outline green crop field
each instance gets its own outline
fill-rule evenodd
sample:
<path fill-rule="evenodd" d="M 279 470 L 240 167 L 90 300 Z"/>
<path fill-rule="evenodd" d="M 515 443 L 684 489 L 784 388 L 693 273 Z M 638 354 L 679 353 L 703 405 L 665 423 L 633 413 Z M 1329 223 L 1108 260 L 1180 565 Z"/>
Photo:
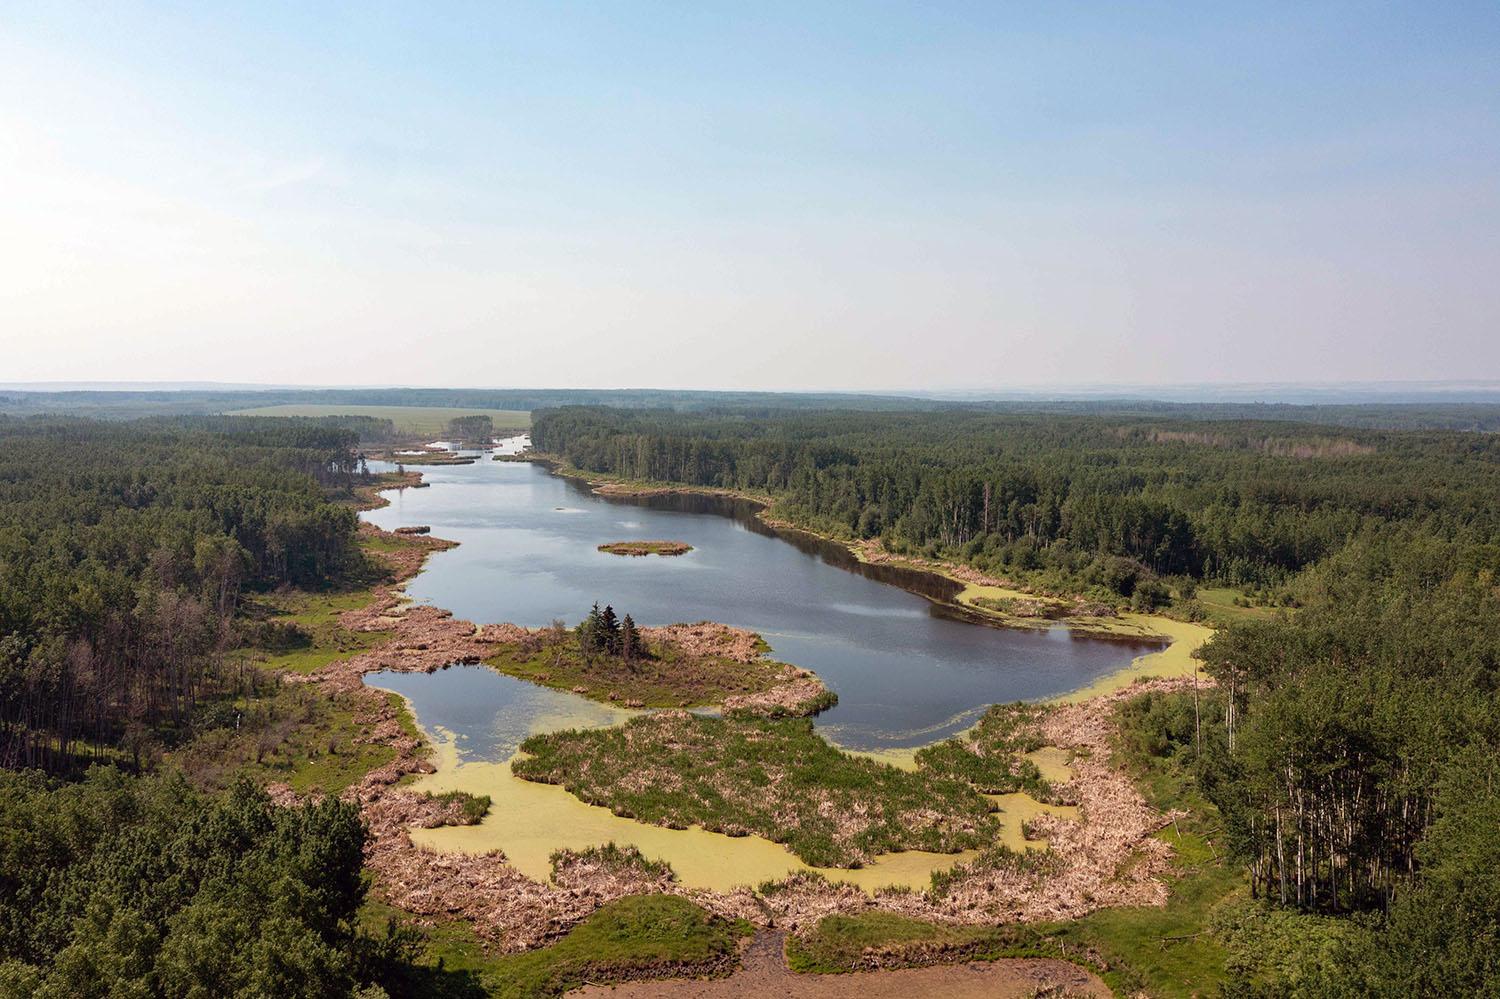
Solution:
<path fill-rule="evenodd" d="M 530 428 L 530 413 L 526 411 L 437 407 L 283 404 L 231 411 L 228 415 L 304 417 L 347 416 L 364 416 L 392 420 L 398 432 L 422 435 L 436 435 L 445 431 L 449 420 L 457 417 L 473 415 L 487 415 L 491 417 L 497 432 L 507 430 L 524 431 Z"/>

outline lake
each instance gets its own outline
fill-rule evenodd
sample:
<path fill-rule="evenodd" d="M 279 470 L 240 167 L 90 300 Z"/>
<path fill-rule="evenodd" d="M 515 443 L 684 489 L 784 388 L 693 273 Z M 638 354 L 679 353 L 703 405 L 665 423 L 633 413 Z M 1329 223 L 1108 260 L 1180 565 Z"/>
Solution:
<path fill-rule="evenodd" d="M 957 585 L 927 573 L 861 564 L 842 547 L 796 532 L 777 532 L 756 519 L 754 504 L 699 495 L 622 498 L 596 496 L 583 484 L 531 463 L 497 462 L 484 455 L 473 465 L 421 467 L 430 488 L 388 493 L 392 505 L 364 515 L 382 528 L 422 524 L 461 546 L 432 556 L 423 572 L 407 584 L 408 595 L 474 621 L 542 626 L 557 618 L 575 624 L 596 600 L 646 625 L 715 620 L 757 631 L 772 645 L 774 657 L 814 670 L 839 697 L 839 705 L 815 719 L 824 736 L 847 749 L 897 749 L 927 744 L 965 729 L 991 703 L 1047 697 L 1083 686 L 1160 644 L 1080 638 L 1062 629 L 1023 631 L 976 625 L 932 598 L 951 597 Z M 378 682 L 411 698 L 419 719 L 454 732 L 465 755 L 502 760 L 519 736 L 536 729 L 537 714 L 575 712 L 571 699 L 507 678 L 459 680 L 448 670 L 449 679 L 384 676 Z M 602 543 L 639 539 L 679 540 L 695 548 L 681 557 L 624 557 L 596 551 Z"/>

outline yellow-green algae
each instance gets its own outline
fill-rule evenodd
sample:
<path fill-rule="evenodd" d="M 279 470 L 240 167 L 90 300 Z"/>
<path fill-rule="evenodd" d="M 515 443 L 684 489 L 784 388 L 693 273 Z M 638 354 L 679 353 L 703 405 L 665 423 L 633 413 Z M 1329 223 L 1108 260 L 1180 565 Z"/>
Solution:
<path fill-rule="evenodd" d="M 1194 655 L 1215 633 L 1209 625 L 1181 621 L 1158 614 L 1125 613 L 1109 618 L 1020 619 L 986 610 L 977 603 L 980 598 L 1037 600 L 1036 595 L 1009 588 L 969 583 L 957 597 L 959 604 L 1001 621 L 1029 626 L 1070 628 L 1101 637 L 1167 639 L 1167 647 L 1135 658 L 1130 665 L 1100 678 L 1087 686 L 1052 699 L 1052 703 L 1075 703 L 1119 690 L 1142 678 L 1191 676 L 1198 665 Z"/>
<path fill-rule="evenodd" d="M 1045 746 L 1025 754 L 1025 758 L 1036 766 L 1041 777 L 1050 784 L 1061 784 L 1072 780 L 1072 769 L 1070 765 L 1072 754 L 1069 750 L 1054 746 Z"/>
<path fill-rule="evenodd" d="M 512 776 L 510 762 L 461 762 L 451 740 L 433 739 L 438 771 L 415 782 L 414 789 L 437 793 L 458 790 L 491 797 L 491 812 L 475 826 L 411 830 L 412 841 L 423 847 L 446 852 L 480 853 L 499 849 L 522 874 L 543 882 L 551 876 L 551 855 L 558 849 L 579 850 L 608 843 L 636 847 L 647 857 L 669 863 L 684 886 L 721 891 L 778 880 L 798 871 L 810 871 L 872 891 L 889 885 L 924 890 L 933 874 L 974 858 L 978 851 L 945 854 L 911 851 L 881 855 L 860 869 L 818 868 L 805 864 L 782 845 L 758 836 L 733 837 L 696 827 L 678 830 L 642 823 L 585 803 L 561 787 L 522 780 Z M 1170 640 L 1166 648 L 1137 657 L 1130 665 L 1053 701 L 1067 703 L 1078 702 L 1126 687 L 1139 678 L 1191 675 L 1196 665 L 1194 654 L 1213 634 L 1213 628 L 1154 615 L 1127 613 L 1115 618 L 1089 621 L 1090 630 L 1127 637 L 1161 637 Z M 1080 818 L 1077 807 L 1044 804 L 1023 793 L 985 795 L 1001 811 L 999 843 L 1015 851 L 1046 849 L 1046 840 L 1027 840 L 1024 825 L 1041 813 L 1072 820 Z M 585 716 L 537 717 L 531 726 L 533 733 L 618 724 L 637 712 L 593 703 Z M 1068 750 L 1045 747 L 1027 755 L 1049 782 L 1061 783 L 1071 778 Z M 915 769 L 914 748 L 860 752 L 903 769 Z M 973 597 L 1031 597 L 1020 591 L 971 584 L 959 600 L 971 606 Z"/>
<path fill-rule="evenodd" d="M 1195 654 L 1214 635 L 1214 629 L 1202 624 L 1180 621 L 1156 615 L 1122 614 L 1121 621 L 1128 626 L 1147 628 L 1171 642 L 1166 648 L 1137 657 L 1129 666 L 1100 678 L 1093 683 L 1054 699 L 1054 703 L 1077 703 L 1120 690 L 1140 679 L 1192 676 L 1202 667 Z"/>
<path fill-rule="evenodd" d="M 870 891 L 890 885 L 926 888 L 932 873 L 973 858 L 977 851 L 949 854 L 912 851 L 879 856 L 871 865 L 857 869 L 814 868 L 801 862 L 783 846 L 758 836 L 733 837 L 697 828 L 674 830 L 615 815 L 606 808 L 586 804 L 561 787 L 522 780 L 511 775 L 510 763 L 459 762 L 452 742 L 437 742 L 437 772 L 416 782 L 412 789 L 433 792 L 459 790 L 491 797 L 491 810 L 479 825 L 412 830 L 412 840 L 419 845 L 441 851 L 475 853 L 500 849 L 512 865 L 529 877 L 543 882 L 550 876 L 552 851 L 565 848 L 578 850 L 610 842 L 639 849 L 647 857 L 668 862 L 684 885 L 726 892 L 734 888 L 783 878 L 796 871 L 815 870 L 833 880 L 850 882 Z"/>
<path fill-rule="evenodd" d="M 1080 809 L 1076 806 L 1051 805 L 1039 802 L 1023 792 L 1010 793 L 984 796 L 1000 809 L 1001 818 L 1000 844 L 1016 852 L 1037 849 L 1047 849 L 1046 839 L 1028 839 L 1024 833 L 1025 823 L 1042 814 L 1051 814 L 1069 820 L 1080 819 Z"/>

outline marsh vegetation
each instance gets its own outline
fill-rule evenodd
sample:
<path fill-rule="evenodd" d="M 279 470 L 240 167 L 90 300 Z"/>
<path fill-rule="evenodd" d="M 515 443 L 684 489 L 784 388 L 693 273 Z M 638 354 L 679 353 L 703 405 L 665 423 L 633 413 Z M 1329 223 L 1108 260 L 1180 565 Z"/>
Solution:
<path fill-rule="evenodd" d="M 597 602 L 577 628 L 569 629 L 560 620 L 543 629 L 509 628 L 506 640 L 484 662 L 491 667 L 517 678 L 632 708 L 721 706 L 754 714 L 811 714 L 832 704 L 836 698 L 807 671 L 768 658 L 766 644 L 751 633 L 712 622 L 639 629 L 628 613 L 621 619 L 610 605 L 600 609 Z"/>
<path fill-rule="evenodd" d="M 650 555 L 673 556 L 682 555 L 692 550 L 693 546 L 681 541 L 650 540 L 646 541 L 625 541 L 608 543 L 598 546 L 598 550 L 605 553 L 626 556 L 645 556 Z"/>
<path fill-rule="evenodd" d="M 560 732 L 528 738 L 511 769 L 524 779 L 560 784 L 585 801 L 643 821 L 680 828 L 695 825 L 730 835 L 754 834 L 785 844 L 804 862 L 818 867 L 856 867 L 877 854 L 900 850 L 952 852 L 979 847 L 993 840 L 998 828 L 988 803 L 965 783 L 907 771 L 837 750 L 815 733 L 810 722 L 701 717 L 683 712 L 662 712 L 631 720 L 618 728 Z"/>

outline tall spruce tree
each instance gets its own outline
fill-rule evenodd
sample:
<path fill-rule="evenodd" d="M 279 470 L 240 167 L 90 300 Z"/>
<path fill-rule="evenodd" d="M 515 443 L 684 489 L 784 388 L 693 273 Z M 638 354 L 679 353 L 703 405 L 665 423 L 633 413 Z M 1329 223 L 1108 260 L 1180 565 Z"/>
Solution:
<path fill-rule="evenodd" d="M 600 620 L 602 646 L 605 651 L 612 655 L 621 655 L 621 648 L 620 623 L 611 605 L 606 605 Z"/>
<path fill-rule="evenodd" d="M 632 617 L 627 613 L 624 618 L 621 627 L 620 641 L 621 647 L 621 654 L 627 661 L 632 661 L 640 655 L 640 638 L 635 624 Z"/>
<path fill-rule="evenodd" d="M 606 644 L 603 616 L 597 600 L 583 622 L 578 626 L 577 633 L 581 652 L 586 656 L 605 650 Z"/>

